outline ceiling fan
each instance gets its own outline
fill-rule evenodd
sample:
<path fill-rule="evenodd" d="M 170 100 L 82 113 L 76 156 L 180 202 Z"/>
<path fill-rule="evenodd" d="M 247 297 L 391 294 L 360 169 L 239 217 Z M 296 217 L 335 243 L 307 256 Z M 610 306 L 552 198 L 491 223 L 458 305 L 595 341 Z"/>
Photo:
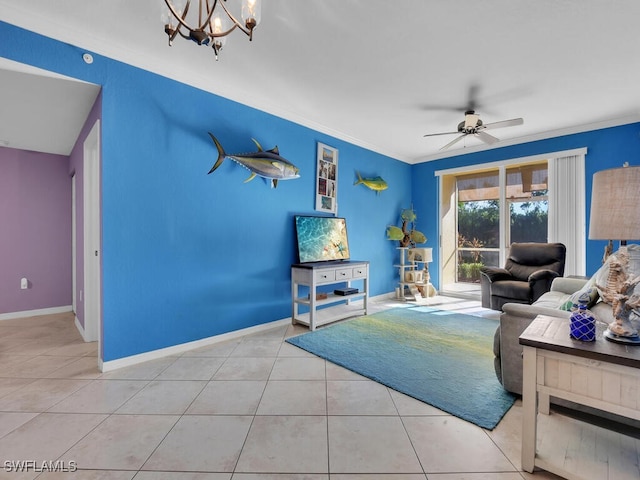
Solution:
<path fill-rule="evenodd" d="M 439 150 L 445 150 L 453 145 L 468 135 L 472 135 L 478 138 L 482 141 L 490 145 L 499 141 L 499 139 L 485 132 L 485 130 L 519 125 L 523 125 L 523 119 L 519 118 L 484 124 L 474 110 L 467 110 L 465 113 L 465 121 L 458 123 L 457 131 L 453 132 L 446 132 L 424 135 L 424 137 L 455 134 L 462 134 L 441 148 Z"/>

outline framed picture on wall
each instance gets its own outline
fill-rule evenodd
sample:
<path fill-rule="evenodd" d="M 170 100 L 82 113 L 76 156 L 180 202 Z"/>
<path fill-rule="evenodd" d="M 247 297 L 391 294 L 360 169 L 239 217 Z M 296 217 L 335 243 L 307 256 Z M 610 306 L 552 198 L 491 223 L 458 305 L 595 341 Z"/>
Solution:
<path fill-rule="evenodd" d="M 337 187 L 338 165 L 338 150 L 322 143 L 317 143 L 317 170 L 316 193 L 316 202 L 315 209 L 321 211 L 329 213 L 337 214 Z"/>

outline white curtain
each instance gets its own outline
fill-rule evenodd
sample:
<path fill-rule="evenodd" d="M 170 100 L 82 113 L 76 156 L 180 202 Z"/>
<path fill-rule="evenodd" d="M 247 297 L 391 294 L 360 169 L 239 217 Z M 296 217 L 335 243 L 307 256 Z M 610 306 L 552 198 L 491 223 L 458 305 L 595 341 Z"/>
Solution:
<path fill-rule="evenodd" d="M 567 254 L 565 268 L 565 276 L 574 275 L 585 275 L 586 269 L 586 235 L 585 154 L 579 154 L 549 159 L 549 176 L 549 220 L 548 242 L 562 242 L 567 248 Z"/>

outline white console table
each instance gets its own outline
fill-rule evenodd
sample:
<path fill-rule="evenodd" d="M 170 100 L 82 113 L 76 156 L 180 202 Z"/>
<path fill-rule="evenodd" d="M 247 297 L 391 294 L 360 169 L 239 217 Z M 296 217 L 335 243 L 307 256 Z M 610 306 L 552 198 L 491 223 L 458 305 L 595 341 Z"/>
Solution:
<path fill-rule="evenodd" d="M 596 342 L 582 342 L 569 338 L 569 323 L 539 314 L 525 330 L 519 340 L 523 347 L 523 401 L 522 469 L 532 473 L 535 466 L 571 480 L 637 480 L 640 476 L 640 440 L 620 433 L 549 411 L 549 396 L 557 397 L 640 421 L 640 347 L 626 346 L 606 341 L 599 332 Z"/>
<path fill-rule="evenodd" d="M 339 261 L 337 262 L 321 262 L 294 264 L 291 268 L 292 296 L 292 324 L 300 323 L 308 326 L 312 331 L 318 326 L 352 316 L 367 314 L 368 295 L 369 261 Z M 350 287 L 353 280 L 361 280 L 363 284 L 363 289 L 353 294 L 343 296 L 328 292 L 326 298 L 318 299 L 318 286 L 345 283 Z M 301 285 L 309 288 L 309 296 L 300 296 L 299 289 Z M 300 304 L 309 307 L 309 312 L 300 314 L 299 309 Z M 318 310 L 318 306 L 334 304 L 335 307 Z M 362 299 L 362 304 L 354 305 L 350 302 L 355 299 Z"/>

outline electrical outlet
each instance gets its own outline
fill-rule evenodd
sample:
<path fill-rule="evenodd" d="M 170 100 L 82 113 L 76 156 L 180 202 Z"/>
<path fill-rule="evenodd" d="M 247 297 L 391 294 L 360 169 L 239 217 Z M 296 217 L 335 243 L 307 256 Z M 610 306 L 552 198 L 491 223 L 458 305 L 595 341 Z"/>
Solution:
<path fill-rule="evenodd" d="M 28 287 L 28 282 L 27 278 L 22 278 L 21 281 L 20 285 L 21 289 L 27 289 Z"/>

